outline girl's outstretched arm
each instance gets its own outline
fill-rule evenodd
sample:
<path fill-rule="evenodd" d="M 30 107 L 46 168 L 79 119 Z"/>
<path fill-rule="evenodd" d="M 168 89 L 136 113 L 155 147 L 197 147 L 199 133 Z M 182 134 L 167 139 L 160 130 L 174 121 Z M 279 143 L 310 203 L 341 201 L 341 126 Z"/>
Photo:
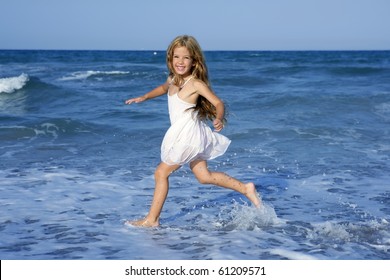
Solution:
<path fill-rule="evenodd" d="M 167 93 L 169 85 L 168 80 L 167 82 L 157 87 L 151 91 L 142 96 L 134 98 L 129 99 L 125 101 L 125 104 L 129 105 L 133 103 L 139 103 L 162 95 L 166 93 Z"/>

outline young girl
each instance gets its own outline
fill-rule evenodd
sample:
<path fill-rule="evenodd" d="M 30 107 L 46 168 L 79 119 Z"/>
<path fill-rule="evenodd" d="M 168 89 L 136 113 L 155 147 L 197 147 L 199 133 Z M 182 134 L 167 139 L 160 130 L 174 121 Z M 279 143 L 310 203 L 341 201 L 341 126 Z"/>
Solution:
<path fill-rule="evenodd" d="M 131 222 L 127 220 L 126 224 L 145 227 L 159 226 L 159 217 L 168 193 L 169 185 L 168 176 L 183 165 L 189 163 L 191 169 L 195 176 L 201 184 L 212 184 L 237 191 L 246 196 L 256 207 L 260 206 L 261 202 L 257 195 L 254 183 L 244 183 L 223 173 L 208 171 L 207 160 L 215 158 L 225 153 L 230 143 L 229 139 L 218 133 L 224 126 L 224 104 L 210 89 L 207 70 L 203 53 L 196 39 L 191 36 L 184 35 L 174 39 L 167 50 L 166 62 L 170 73 L 166 82 L 143 96 L 126 100 L 125 104 L 139 103 L 168 93 L 168 106 L 171 126 L 166 133 L 161 146 L 161 162 L 155 170 L 155 188 L 153 200 L 148 215 L 143 219 Z M 213 121 L 214 131 L 204 122 L 208 119 Z"/>

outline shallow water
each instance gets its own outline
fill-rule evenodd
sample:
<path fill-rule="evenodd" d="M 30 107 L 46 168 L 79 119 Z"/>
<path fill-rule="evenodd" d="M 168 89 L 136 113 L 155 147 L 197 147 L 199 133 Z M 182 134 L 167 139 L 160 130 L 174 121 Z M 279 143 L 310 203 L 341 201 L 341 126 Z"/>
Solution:
<path fill-rule="evenodd" d="M 170 192 L 161 217 L 161 227 L 154 229 L 142 229 L 125 226 L 124 220 L 140 218 L 147 213 L 153 191 L 153 172 L 158 163 L 161 140 L 169 124 L 165 97 L 132 106 L 124 106 L 123 100 L 142 94 L 165 80 L 166 74 L 164 52 L 0 51 L 0 259 L 390 259 L 390 129 L 390 52 L 206 52 L 213 89 L 227 103 L 229 122 L 223 133 L 233 141 L 225 156 L 209 162 L 210 169 L 223 171 L 242 180 L 255 182 L 264 203 L 264 208 L 255 209 L 239 194 L 212 186 L 199 185 L 186 165 L 172 175 Z"/>

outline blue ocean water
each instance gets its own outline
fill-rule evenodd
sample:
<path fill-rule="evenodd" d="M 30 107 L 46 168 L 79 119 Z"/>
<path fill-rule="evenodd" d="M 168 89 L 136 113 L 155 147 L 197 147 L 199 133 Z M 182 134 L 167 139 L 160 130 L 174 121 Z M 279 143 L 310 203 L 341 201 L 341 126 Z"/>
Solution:
<path fill-rule="evenodd" d="M 228 124 L 222 132 L 233 141 L 225 156 L 209 162 L 209 168 L 225 172 L 242 180 L 255 182 L 266 206 L 257 210 L 250 206 L 244 197 L 229 190 L 199 184 L 186 165 L 171 176 L 170 192 L 161 217 L 161 227 L 154 229 L 141 229 L 124 226 L 124 220 L 142 218 L 148 211 L 154 187 L 153 172 L 159 162 L 160 144 L 169 123 L 165 96 L 140 104 L 124 106 L 125 99 L 143 94 L 165 81 L 167 74 L 164 51 L 3 51 L 0 56 L 0 259 L 390 259 L 390 52 L 205 52 L 214 91 L 227 103 Z"/>

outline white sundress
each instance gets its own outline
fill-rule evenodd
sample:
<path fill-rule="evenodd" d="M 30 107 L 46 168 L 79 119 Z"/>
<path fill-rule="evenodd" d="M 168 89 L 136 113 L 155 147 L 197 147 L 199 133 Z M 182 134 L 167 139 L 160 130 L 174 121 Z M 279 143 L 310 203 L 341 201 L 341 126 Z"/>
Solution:
<path fill-rule="evenodd" d="M 183 165 L 195 160 L 206 160 L 213 159 L 224 154 L 231 143 L 230 139 L 214 131 L 203 121 L 198 119 L 196 111 L 186 109 L 195 107 L 195 105 L 184 101 L 176 93 L 171 95 L 168 91 L 168 106 L 171 125 L 167 131 L 162 142 L 161 149 L 161 160 L 168 165 Z"/>

